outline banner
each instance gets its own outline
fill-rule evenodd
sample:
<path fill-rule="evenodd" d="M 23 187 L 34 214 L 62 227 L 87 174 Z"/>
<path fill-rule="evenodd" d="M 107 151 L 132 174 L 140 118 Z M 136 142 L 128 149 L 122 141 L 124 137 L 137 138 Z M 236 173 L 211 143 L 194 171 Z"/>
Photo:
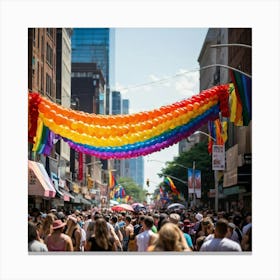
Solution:
<path fill-rule="evenodd" d="M 197 198 L 201 198 L 201 171 L 199 170 L 194 170 L 194 174 L 192 168 L 188 168 L 188 192 L 189 194 L 193 194 L 195 192 Z"/>
<path fill-rule="evenodd" d="M 80 152 L 79 155 L 79 163 L 78 176 L 78 180 L 81 181 L 83 180 L 83 153 Z"/>
<path fill-rule="evenodd" d="M 212 156 L 212 169 L 215 170 L 224 170 L 225 168 L 225 150 L 224 145 L 213 145 Z"/>

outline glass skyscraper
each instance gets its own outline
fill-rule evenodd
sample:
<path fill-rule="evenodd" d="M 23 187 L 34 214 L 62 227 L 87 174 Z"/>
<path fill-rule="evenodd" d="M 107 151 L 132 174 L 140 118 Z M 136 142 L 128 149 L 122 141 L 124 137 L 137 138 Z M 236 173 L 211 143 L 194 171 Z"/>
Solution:
<path fill-rule="evenodd" d="M 101 69 L 105 78 L 107 87 L 109 87 L 111 81 L 114 82 L 114 52 L 115 48 L 114 37 L 114 29 L 106 28 L 74 28 L 72 38 L 72 63 L 96 63 L 99 69 Z"/>

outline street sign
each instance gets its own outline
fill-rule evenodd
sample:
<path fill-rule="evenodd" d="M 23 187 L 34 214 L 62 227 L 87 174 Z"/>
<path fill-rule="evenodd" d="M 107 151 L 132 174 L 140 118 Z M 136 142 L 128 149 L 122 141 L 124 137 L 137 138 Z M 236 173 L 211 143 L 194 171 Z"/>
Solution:
<path fill-rule="evenodd" d="M 224 170 L 225 168 L 225 150 L 224 145 L 213 145 L 212 150 L 212 169 L 215 170 Z"/>

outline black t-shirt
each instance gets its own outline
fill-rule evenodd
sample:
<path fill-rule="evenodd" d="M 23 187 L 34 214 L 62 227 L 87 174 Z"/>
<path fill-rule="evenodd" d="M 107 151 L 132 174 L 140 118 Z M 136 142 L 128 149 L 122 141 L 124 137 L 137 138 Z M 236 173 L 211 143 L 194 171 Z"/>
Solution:
<path fill-rule="evenodd" d="M 106 249 L 101 247 L 97 244 L 96 239 L 93 235 L 92 237 L 90 237 L 88 241 L 92 243 L 91 244 L 90 251 L 113 251 L 114 238 L 112 236 L 109 240 L 109 245 L 107 250 L 104 250 Z"/>

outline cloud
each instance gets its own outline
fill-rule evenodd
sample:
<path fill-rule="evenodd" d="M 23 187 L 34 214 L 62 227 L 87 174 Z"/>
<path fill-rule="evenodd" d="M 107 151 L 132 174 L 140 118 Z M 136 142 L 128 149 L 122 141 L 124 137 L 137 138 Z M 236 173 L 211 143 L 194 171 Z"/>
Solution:
<path fill-rule="evenodd" d="M 117 83 L 117 87 L 122 94 L 122 98 L 126 98 L 130 100 L 130 113 L 133 113 L 150 110 L 158 108 L 161 106 L 168 105 L 173 103 L 190 97 L 198 93 L 199 83 L 199 72 L 191 72 L 185 69 L 179 69 L 174 76 L 167 76 L 167 75 L 159 77 L 158 75 L 154 74 L 149 75 L 146 83 L 135 85 L 131 85 L 123 86 L 119 83 Z"/>

